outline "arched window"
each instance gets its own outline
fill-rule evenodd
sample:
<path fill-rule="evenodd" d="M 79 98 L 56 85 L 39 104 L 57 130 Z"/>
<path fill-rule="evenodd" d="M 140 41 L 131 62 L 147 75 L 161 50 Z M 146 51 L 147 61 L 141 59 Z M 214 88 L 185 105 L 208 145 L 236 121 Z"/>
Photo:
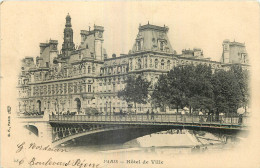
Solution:
<path fill-rule="evenodd" d="M 148 65 L 147 61 L 147 57 L 145 57 L 145 68 L 147 68 L 147 63 Z"/>
<path fill-rule="evenodd" d="M 141 69 L 142 68 L 141 63 L 142 65 L 141 59 L 138 59 L 138 69 Z"/>
<path fill-rule="evenodd" d="M 155 59 L 155 68 L 158 68 L 158 59 Z"/>
<path fill-rule="evenodd" d="M 162 58 L 161 63 L 161 69 L 164 69 L 164 60 Z"/>
<path fill-rule="evenodd" d="M 78 67 L 79 73 L 80 75 L 82 72 L 82 66 L 80 66 Z"/>
<path fill-rule="evenodd" d="M 91 73 L 91 68 L 92 67 L 88 66 L 88 73 Z"/>
<path fill-rule="evenodd" d="M 152 58 L 150 58 L 150 67 L 154 66 L 152 64 Z"/>
<path fill-rule="evenodd" d="M 84 64 L 83 69 L 83 73 L 86 74 L 86 68 Z"/>
<path fill-rule="evenodd" d="M 167 62 L 167 69 L 170 69 L 171 65 L 171 63 L 169 59 Z"/>

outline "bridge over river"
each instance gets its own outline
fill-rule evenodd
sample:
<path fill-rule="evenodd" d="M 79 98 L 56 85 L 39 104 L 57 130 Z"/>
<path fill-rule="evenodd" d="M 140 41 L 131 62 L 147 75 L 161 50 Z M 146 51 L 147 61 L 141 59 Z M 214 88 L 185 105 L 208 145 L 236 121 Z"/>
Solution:
<path fill-rule="evenodd" d="M 64 143 L 75 140 L 79 138 L 91 139 L 95 135 L 101 136 L 103 141 L 115 141 L 120 143 L 125 142 L 138 137 L 161 131 L 172 129 L 186 129 L 231 135 L 248 130 L 248 116 L 228 116 L 195 115 L 169 114 L 156 114 L 152 115 L 142 114 L 133 114 L 131 115 L 50 115 L 46 117 L 33 116 L 23 117 L 23 123 L 26 123 L 26 127 L 38 136 L 41 136 L 39 132 L 48 136 L 51 140 L 53 146 L 58 146 Z"/>

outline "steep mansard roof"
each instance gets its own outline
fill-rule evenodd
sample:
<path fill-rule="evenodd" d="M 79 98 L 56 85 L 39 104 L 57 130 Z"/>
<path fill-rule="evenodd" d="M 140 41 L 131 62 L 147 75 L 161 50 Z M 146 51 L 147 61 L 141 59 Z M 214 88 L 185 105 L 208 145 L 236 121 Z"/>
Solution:
<path fill-rule="evenodd" d="M 162 41 L 164 45 L 164 49 L 163 52 L 172 53 L 174 53 L 174 51 L 170 43 L 170 41 L 167 35 L 169 28 L 164 26 L 164 27 L 157 26 L 155 25 L 151 25 L 148 23 L 147 25 L 139 26 L 139 30 L 138 34 L 136 38 L 136 42 L 134 44 L 131 52 L 134 53 L 139 51 L 141 51 L 137 49 L 138 45 L 137 42 L 140 41 L 141 41 L 142 44 L 141 49 L 143 51 L 161 51 L 160 48 L 160 42 Z"/>

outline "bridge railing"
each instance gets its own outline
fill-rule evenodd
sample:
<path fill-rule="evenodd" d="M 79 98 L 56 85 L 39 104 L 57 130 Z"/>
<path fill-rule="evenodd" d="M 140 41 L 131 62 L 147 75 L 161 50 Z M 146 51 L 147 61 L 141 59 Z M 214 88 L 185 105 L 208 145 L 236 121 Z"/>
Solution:
<path fill-rule="evenodd" d="M 211 115 L 193 115 L 171 114 L 156 114 L 152 115 L 142 114 L 132 114 L 130 115 L 50 115 L 49 118 L 50 121 L 74 122 L 117 122 L 138 123 L 189 123 L 208 124 L 239 125 L 246 125 L 247 123 L 247 116 L 216 116 L 218 117 Z"/>

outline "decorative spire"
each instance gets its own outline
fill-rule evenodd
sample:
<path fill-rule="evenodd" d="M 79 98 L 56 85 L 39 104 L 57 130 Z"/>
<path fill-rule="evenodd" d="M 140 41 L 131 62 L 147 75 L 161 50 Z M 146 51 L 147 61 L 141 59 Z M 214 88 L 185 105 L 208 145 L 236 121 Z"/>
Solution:
<path fill-rule="evenodd" d="M 64 26 L 69 27 L 73 26 L 71 24 L 71 18 L 68 12 L 68 15 L 66 17 L 66 25 Z"/>

